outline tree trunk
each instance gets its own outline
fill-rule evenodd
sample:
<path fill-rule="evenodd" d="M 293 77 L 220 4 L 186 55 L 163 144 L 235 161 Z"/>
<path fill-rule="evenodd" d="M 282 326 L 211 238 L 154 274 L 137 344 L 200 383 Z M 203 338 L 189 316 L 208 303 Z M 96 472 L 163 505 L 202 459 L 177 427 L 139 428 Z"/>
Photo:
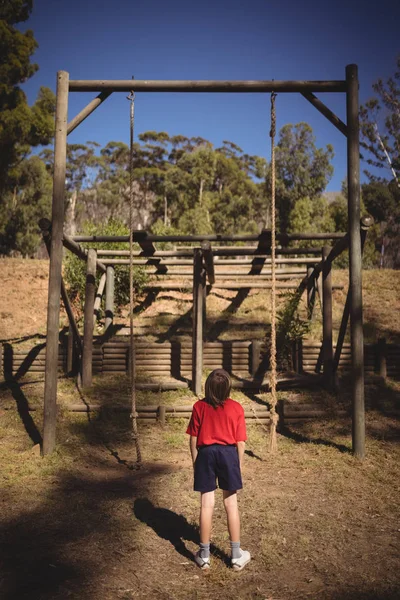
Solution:
<path fill-rule="evenodd" d="M 167 197 L 168 196 L 164 195 L 164 226 L 168 226 L 168 204 Z"/>
<path fill-rule="evenodd" d="M 203 193 L 204 181 L 202 178 L 200 182 L 199 197 L 199 201 L 200 207 L 202 204 L 202 199 Z"/>

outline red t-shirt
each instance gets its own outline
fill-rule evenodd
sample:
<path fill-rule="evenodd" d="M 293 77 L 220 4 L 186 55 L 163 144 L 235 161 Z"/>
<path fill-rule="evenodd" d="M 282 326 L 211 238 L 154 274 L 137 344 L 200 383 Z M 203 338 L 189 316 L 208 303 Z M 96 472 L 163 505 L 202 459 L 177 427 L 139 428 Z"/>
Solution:
<path fill-rule="evenodd" d="M 237 402 L 228 398 L 222 406 L 214 407 L 207 403 L 205 399 L 197 401 L 194 405 L 192 415 L 186 433 L 197 438 L 197 447 L 214 444 L 229 445 L 233 445 L 240 441 L 244 441 L 247 439 L 244 412 L 243 407 Z"/>

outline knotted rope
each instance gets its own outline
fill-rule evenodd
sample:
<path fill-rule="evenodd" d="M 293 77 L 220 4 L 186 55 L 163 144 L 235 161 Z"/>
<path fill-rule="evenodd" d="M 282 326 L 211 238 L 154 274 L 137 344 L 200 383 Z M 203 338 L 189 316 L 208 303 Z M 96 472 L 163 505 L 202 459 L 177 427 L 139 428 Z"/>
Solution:
<path fill-rule="evenodd" d="M 136 456 L 136 466 L 138 469 L 142 466 L 142 462 L 137 425 L 135 374 L 136 376 L 135 360 L 134 328 L 133 317 L 134 302 L 133 293 L 133 236 L 134 224 L 133 220 L 134 206 L 134 191 L 133 187 L 134 181 L 133 175 L 134 165 L 134 105 L 135 95 L 132 91 L 128 97 L 130 101 L 130 163 L 129 167 L 130 173 L 130 195 L 129 218 L 129 228 L 130 232 L 129 243 L 130 254 L 129 271 L 129 300 L 130 322 L 130 342 L 129 365 L 131 401 L 132 436 L 135 444 Z"/>
<path fill-rule="evenodd" d="M 270 131 L 271 143 L 271 273 L 272 277 L 271 288 L 271 336 L 270 359 L 270 374 L 269 378 L 270 382 L 271 403 L 271 421 L 269 447 L 271 452 L 277 451 L 277 439 L 276 432 L 279 416 L 276 411 L 277 399 L 276 389 L 277 385 L 276 341 L 276 244 L 276 217 L 275 194 L 276 183 L 275 164 L 275 151 L 276 117 L 275 104 L 276 92 L 271 92 L 271 127 Z"/>

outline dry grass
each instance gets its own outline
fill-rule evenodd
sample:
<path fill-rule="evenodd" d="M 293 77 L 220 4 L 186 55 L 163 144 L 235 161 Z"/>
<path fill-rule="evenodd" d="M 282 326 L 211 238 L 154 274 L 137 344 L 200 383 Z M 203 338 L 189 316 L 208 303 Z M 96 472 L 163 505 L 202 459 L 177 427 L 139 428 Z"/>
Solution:
<path fill-rule="evenodd" d="M 168 419 L 166 426 L 139 424 L 144 465 L 140 471 L 132 470 L 135 458 L 128 413 L 106 412 L 91 414 L 68 412 L 68 405 L 88 402 L 104 406 L 129 405 L 129 382 L 125 376 L 95 377 L 93 388 L 82 397 L 71 380 L 60 379 L 56 452 L 43 459 L 37 454 L 42 425 L 43 377 L 32 378 L 0 388 L 0 535 L 2 550 L 1 600 L 129 599 L 182 600 L 281 600 L 314 598 L 319 600 L 396 599 L 400 596 L 399 560 L 400 556 L 400 424 L 397 415 L 400 408 L 400 383 L 389 380 L 387 387 L 375 382 L 366 388 L 367 457 L 362 463 L 351 455 L 351 419 L 335 417 L 337 407 L 349 408 L 348 385 L 337 398 L 322 391 L 280 393 L 280 398 L 293 403 L 318 403 L 329 409 L 330 418 L 280 430 L 277 455 L 269 456 L 267 427 L 250 425 L 244 472 L 245 486 L 239 497 L 242 517 L 242 543 L 253 553 L 253 560 L 242 574 L 233 574 L 226 564 L 229 547 L 223 508 L 218 496 L 213 529 L 213 565 L 209 574 L 202 573 L 193 565 L 192 554 L 198 544 L 198 497 L 192 491 L 192 473 L 185 432 L 187 419 Z M 0 296 L 2 322 L 1 339 L 30 337 L 44 332 L 47 291 L 38 288 L 32 312 L 27 270 L 32 284 L 45 283 L 46 261 L 5 261 L 3 271 L 16 290 L 14 297 L 4 285 Z M 250 339 L 264 336 L 269 322 L 269 294 L 255 291 L 248 295 L 233 313 L 229 308 L 237 294 L 228 291 L 208 297 L 208 332 L 220 339 Z M 364 272 L 364 310 L 366 341 L 372 342 L 384 334 L 389 341 L 400 341 L 400 299 L 393 291 L 400 288 L 400 273 L 391 271 Z M 190 331 L 190 295 L 177 292 L 160 295 L 160 299 L 136 318 L 144 336 L 177 335 Z M 189 390 L 166 392 L 137 392 L 137 405 L 187 405 L 197 400 Z M 334 325 L 337 330 L 347 291 L 334 291 Z M 245 407 L 268 400 L 268 395 L 233 394 Z M 334 271 L 334 283 L 346 284 L 347 272 Z M 320 328 L 317 319 L 310 335 L 319 340 Z M 27 404 L 37 409 L 28 413 Z"/>
<path fill-rule="evenodd" d="M 278 436 L 278 453 L 272 457 L 267 451 L 267 432 L 263 426 L 250 425 L 244 473 L 245 486 L 240 495 L 243 545 L 250 549 L 255 559 L 241 575 L 231 573 L 225 562 L 229 547 L 222 504 L 218 496 L 213 530 L 213 566 L 208 576 L 196 569 L 190 557 L 198 541 L 198 498 L 191 490 L 192 475 L 185 433 L 187 419 L 169 421 L 166 426 L 139 424 L 144 464 L 142 471 L 129 470 L 135 458 L 128 414 L 87 415 L 60 411 L 58 419 L 58 443 L 56 452 L 42 460 L 37 454 L 20 415 L 14 410 L 1 411 L 0 497 L 5 508 L 0 515 L 0 529 L 7 546 L 0 589 L 1 599 L 23 598 L 60 600 L 69 597 L 85 600 L 124 598 L 229 599 L 354 598 L 396 598 L 400 592 L 399 561 L 400 421 L 384 414 L 400 406 L 400 387 L 392 381 L 387 388 L 377 385 L 367 390 L 367 458 L 361 463 L 345 450 L 351 446 L 350 419 L 316 421 L 290 429 Z M 334 398 L 317 391 L 310 393 L 290 392 L 288 400 L 331 404 Z M 145 393 L 139 400 L 150 404 L 189 401 L 175 393 Z M 63 406 L 80 401 L 69 381 L 61 381 L 59 402 Z M 42 384 L 22 386 L 26 401 L 36 402 Z M 120 380 L 108 381 L 107 398 L 120 394 Z M 29 413 L 34 426 L 41 431 L 42 412 Z M 240 394 L 237 399 L 250 406 L 255 400 Z M 3 389 L 2 399 L 10 403 L 14 399 Z M 24 578 L 16 577 L 23 564 Z M 94 397 L 102 394 L 99 382 Z"/>

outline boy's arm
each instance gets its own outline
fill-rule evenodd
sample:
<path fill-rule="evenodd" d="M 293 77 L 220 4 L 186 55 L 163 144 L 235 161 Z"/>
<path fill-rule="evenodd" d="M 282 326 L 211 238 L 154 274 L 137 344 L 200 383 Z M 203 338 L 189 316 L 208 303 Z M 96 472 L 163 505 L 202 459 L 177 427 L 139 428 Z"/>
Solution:
<path fill-rule="evenodd" d="M 190 436 L 189 445 L 191 454 L 193 465 L 194 465 L 198 453 L 197 448 L 197 437 L 192 435 Z"/>
<path fill-rule="evenodd" d="M 245 450 L 245 442 L 243 441 L 239 441 L 238 443 L 237 441 L 238 457 L 239 457 L 240 469 L 242 470 L 243 459 Z"/>

